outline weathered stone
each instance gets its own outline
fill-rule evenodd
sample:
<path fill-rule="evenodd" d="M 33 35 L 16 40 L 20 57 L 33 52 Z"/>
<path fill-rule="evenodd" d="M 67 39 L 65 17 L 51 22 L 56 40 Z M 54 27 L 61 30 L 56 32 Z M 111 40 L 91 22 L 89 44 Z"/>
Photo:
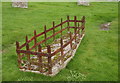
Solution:
<path fill-rule="evenodd" d="M 109 28 L 111 24 L 110 21 L 109 23 L 101 24 L 100 29 L 103 30 L 109 30 Z"/>
<path fill-rule="evenodd" d="M 12 7 L 17 7 L 24 8 L 28 8 L 28 0 L 12 0 Z"/>
<path fill-rule="evenodd" d="M 113 2 L 120 1 L 120 0 L 106 0 L 109 2 Z"/>
<path fill-rule="evenodd" d="M 78 3 L 76 4 L 80 5 L 89 6 L 90 5 L 89 1 L 85 0 L 78 0 Z"/>

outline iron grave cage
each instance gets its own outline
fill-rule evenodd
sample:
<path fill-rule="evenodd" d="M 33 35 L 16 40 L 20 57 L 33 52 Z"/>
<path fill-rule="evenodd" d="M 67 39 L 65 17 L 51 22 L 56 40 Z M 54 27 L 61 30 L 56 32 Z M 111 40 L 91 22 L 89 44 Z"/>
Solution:
<path fill-rule="evenodd" d="M 53 76 L 57 74 L 61 69 L 65 68 L 65 67 L 67 64 L 72 58 L 74 56 L 77 49 L 80 44 L 81 41 L 85 34 L 85 16 L 83 16 L 81 20 L 77 20 L 77 18 L 75 15 L 73 20 L 70 20 L 69 16 L 67 16 L 67 20 L 63 21 L 61 18 L 61 23 L 57 25 L 56 26 L 54 21 L 53 20 L 53 24 L 52 28 L 48 29 L 46 29 L 46 24 L 44 27 L 44 31 L 38 34 L 37 34 L 35 29 L 34 31 L 34 36 L 31 38 L 29 40 L 27 35 L 25 39 L 26 40 L 24 44 L 20 45 L 18 41 L 16 41 L 16 52 L 18 56 L 18 64 L 19 68 L 21 71 L 25 71 L 37 73 L 43 74 L 49 76 Z M 51 43 L 49 44 L 47 43 L 51 38 L 53 40 L 49 41 Z M 51 31 L 53 32 L 48 35 L 46 34 L 50 32 Z M 59 36 L 56 35 L 60 34 L 59 35 Z M 58 30 L 59 29 L 61 30 Z M 44 37 L 41 37 L 42 36 Z"/>

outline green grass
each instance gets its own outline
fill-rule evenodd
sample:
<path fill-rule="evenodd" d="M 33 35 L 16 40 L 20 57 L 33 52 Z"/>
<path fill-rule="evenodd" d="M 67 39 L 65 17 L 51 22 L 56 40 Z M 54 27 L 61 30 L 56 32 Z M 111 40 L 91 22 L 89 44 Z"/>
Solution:
<path fill-rule="evenodd" d="M 76 3 L 33 3 L 31 2 L 28 9 L 17 8 L 13 8 L 11 7 L 11 3 L 2 3 L 2 28 L 2 49 L 3 53 L 2 57 L 3 61 L 2 66 L 2 77 L 3 81 L 117 81 L 118 79 L 118 25 L 118 3 L 112 2 L 114 3 L 91 3 L 90 7 L 76 5 Z M 83 15 L 86 16 L 86 34 L 83 40 L 74 57 L 67 66 L 66 68 L 59 72 L 56 76 L 52 77 L 49 77 L 42 75 L 29 72 L 23 72 L 19 71 L 17 64 L 17 55 L 15 51 L 15 42 L 16 40 L 20 42 L 21 44 L 24 43 L 25 39 L 24 39 L 27 34 L 30 38 L 33 34 L 33 30 L 37 30 L 37 34 L 43 31 L 43 27 L 46 23 L 47 29 L 52 27 L 52 21 L 56 21 L 56 24 L 60 23 L 60 19 L 62 18 L 65 20 L 67 15 L 70 15 L 70 18 L 73 19 L 73 16 L 77 16 L 80 20 Z M 105 23 L 107 22 L 112 22 L 111 26 L 109 31 L 102 31 L 99 29 L 101 23 Z"/>

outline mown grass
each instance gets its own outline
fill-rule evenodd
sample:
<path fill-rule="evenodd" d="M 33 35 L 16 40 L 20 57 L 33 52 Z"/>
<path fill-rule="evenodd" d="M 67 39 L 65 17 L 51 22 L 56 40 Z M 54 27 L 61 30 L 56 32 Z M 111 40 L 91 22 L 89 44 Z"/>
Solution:
<path fill-rule="evenodd" d="M 2 28 L 2 36 L 3 42 L 2 40 L 3 63 L 2 74 L 3 81 L 117 81 L 118 79 L 118 25 L 118 3 L 104 3 L 91 3 L 90 7 L 82 6 L 77 6 L 76 3 L 33 3 L 31 2 L 28 9 L 14 8 L 11 7 L 11 3 L 2 3 L 2 23 L 3 21 Z M 37 30 L 37 34 L 43 31 L 43 27 L 46 23 L 48 29 L 52 27 L 52 21 L 56 21 L 56 24 L 60 23 L 60 19 L 62 18 L 65 20 L 67 15 L 69 15 L 73 20 L 73 16 L 77 16 L 80 20 L 83 15 L 86 16 L 86 34 L 83 40 L 74 57 L 67 66 L 66 68 L 61 71 L 57 75 L 53 77 L 49 77 L 38 74 L 27 72 L 23 72 L 19 71 L 17 64 L 17 55 L 15 51 L 15 42 L 16 40 L 20 42 L 21 44 L 25 41 L 24 37 L 28 34 L 29 38 L 33 35 L 33 30 Z M 112 22 L 109 31 L 101 31 L 100 29 L 100 25 L 101 23 L 105 23 L 107 22 Z"/>

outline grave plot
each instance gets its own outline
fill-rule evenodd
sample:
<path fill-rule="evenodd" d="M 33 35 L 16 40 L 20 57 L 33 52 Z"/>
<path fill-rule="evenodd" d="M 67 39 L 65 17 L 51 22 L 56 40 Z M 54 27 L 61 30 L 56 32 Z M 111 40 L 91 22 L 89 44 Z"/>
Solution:
<path fill-rule="evenodd" d="M 75 15 L 73 20 L 70 20 L 69 16 L 67 16 L 67 20 L 63 21 L 61 18 L 61 23 L 57 25 L 56 26 L 54 21 L 53 23 L 53 27 L 49 29 L 46 29 L 46 24 L 44 27 L 44 31 L 41 33 L 37 34 L 35 29 L 34 31 L 34 35 L 32 38 L 28 39 L 28 36 L 26 36 L 26 40 L 24 44 L 20 45 L 18 41 L 16 41 L 16 50 L 18 57 L 18 64 L 19 68 L 21 71 L 32 72 L 42 74 L 49 76 L 53 76 L 57 74 L 61 69 L 65 68 L 65 67 L 67 64 L 73 57 L 74 56 L 77 49 L 80 44 L 81 41 L 85 34 L 85 16 L 83 16 L 81 20 L 77 20 L 77 18 Z M 48 36 L 47 32 L 48 34 L 51 30 L 52 31 L 51 35 L 49 34 Z M 52 43 L 50 43 L 48 45 L 48 41 Z M 52 39 L 51 40 L 51 41 L 48 40 Z M 44 37 L 41 37 L 42 36 Z M 42 39 L 44 40 L 41 40 Z"/>

